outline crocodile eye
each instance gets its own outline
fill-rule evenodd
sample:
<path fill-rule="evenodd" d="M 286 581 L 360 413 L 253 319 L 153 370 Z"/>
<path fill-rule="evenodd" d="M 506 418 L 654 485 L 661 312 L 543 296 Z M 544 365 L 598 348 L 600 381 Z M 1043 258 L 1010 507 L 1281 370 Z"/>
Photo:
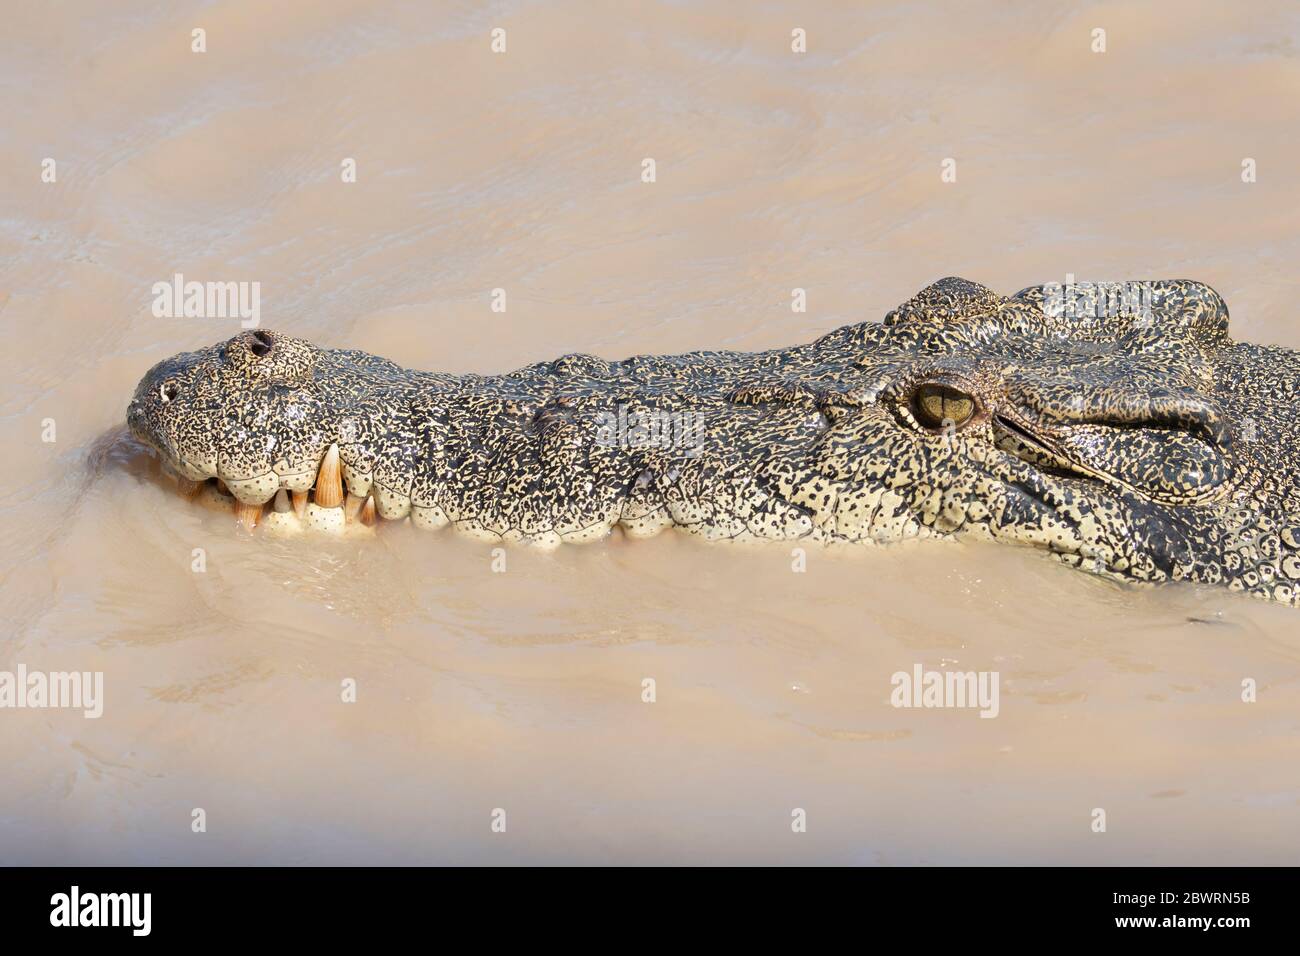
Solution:
<path fill-rule="evenodd" d="M 176 398 L 179 392 L 178 386 L 173 382 L 169 381 L 162 384 L 159 391 L 161 400 L 164 404 L 169 402 Z"/>
<path fill-rule="evenodd" d="M 923 383 L 915 391 L 912 398 L 912 409 L 917 420 L 925 427 L 938 430 L 950 427 L 960 428 L 970 421 L 977 411 L 978 406 L 975 398 L 946 384 L 938 383 Z"/>

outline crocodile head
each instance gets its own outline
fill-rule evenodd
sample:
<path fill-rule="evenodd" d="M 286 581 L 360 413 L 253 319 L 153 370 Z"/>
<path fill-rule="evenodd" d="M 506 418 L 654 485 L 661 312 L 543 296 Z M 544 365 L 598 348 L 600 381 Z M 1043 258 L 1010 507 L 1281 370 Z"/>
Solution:
<path fill-rule="evenodd" d="M 862 529 L 875 537 L 964 533 L 1043 548 L 1067 563 L 1113 577 L 1145 581 L 1184 580 L 1228 586 L 1295 604 L 1300 528 L 1300 460 L 1294 455 L 1300 382 L 1294 352 L 1232 343 L 1225 304 L 1210 287 L 1190 281 L 1156 281 L 1086 289 L 1072 308 L 1056 288 L 1032 287 L 1006 298 L 963 279 L 946 279 L 932 285 L 889 314 L 882 325 L 840 329 L 818 344 L 855 351 L 861 379 L 846 395 L 831 394 L 840 418 L 829 430 L 850 440 L 828 442 L 821 472 L 837 476 L 853 510 L 888 499 L 893 518 L 884 530 L 867 521 Z"/>
<path fill-rule="evenodd" d="M 192 482 L 221 477 L 237 497 L 253 504 L 267 501 L 279 487 L 302 491 L 311 489 L 326 440 L 322 426 L 330 417 L 320 403 L 315 372 L 317 349 L 304 341 L 258 329 L 204 350 L 178 355 L 156 364 L 141 381 L 128 408 L 128 424 L 135 436 L 157 449 L 175 472 Z"/>
<path fill-rule="evenodd" d="M 258 506 L 282 489 L 305 494 L 335 447 L 353 500 L 373 497 L 382 516 L 433 528 L 448 523 L 471 535 L 549 543 L 600 539 L 616 526 L 639 536 L 673 525 L 712 539 L 796 539 L 871 544 L 911 538 L 965 535 L 1036 546 L 1073 565 L 1116 579 L 1220 584 L 1294 605 L 1300 576 L 1300 462 L 1295 453 L 1300 384 L 1294 352 L 1232 342 L 1225 304 L 1207 285 L 1179 280 L 1086 289 L 1075 303 L 1042 286 L 1006 298 L 964 279 L 935 282 L 879 322 L 847 326 L 808 345 L 762 353 L 712 352 L 611 362 L 577 354 L 491 378 L 411 372 L 363 352 L 321 349 L 289 336 L 260 330 L 161 363 L 144 376 L 127 415 L 132 429 L 189 481 L 219 478 L 244 505 Z"/>
<path fill-rule="evenodd" d="M 305 515 L 309 491 L 331 507 L 342 501 L 341 480 L 346 477 L 349 495 L 348 519 L 356 517 L 371 492 L 371 475 L 376 472 L 396 488 L 409 483 L 410 460 L 428 451 L 405 427 L 419 428 L 422 397 L 455 379 L 407 370 L 365 352 L 317 348 L 305 340 L 261 328 L 199 351 L 180 354 L 154 365 L 138 385 L 126 416 L 132 435 L 155 449 L 189 495 L 198 492 L 200 483 L 213 483 L 253 525 L 261 505 L 275 498 L 278 511 L 287 512 L 288 492 L 293 495 L 295 513 Z M 322 477 L 339 487 L 322 489 Z M 376 468 L 376 451 L 383 455 Z"/>

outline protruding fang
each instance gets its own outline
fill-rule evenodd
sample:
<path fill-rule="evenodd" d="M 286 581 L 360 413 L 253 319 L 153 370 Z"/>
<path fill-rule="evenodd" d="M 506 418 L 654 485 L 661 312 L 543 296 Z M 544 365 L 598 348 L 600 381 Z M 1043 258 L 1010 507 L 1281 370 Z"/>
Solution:
<path fill-rule="evenodd" d="M 323 458 L 316 480 L 314 504 L 324 508 L 339 508 L 344 502 L 342 477 L 337 444 L 332 444 Z"/>
<path fill-rule="evenodd" d="M 234 512 L 238 523 L 247 529 L 251 531 L 257 524 L 262 512 L 262 505 L 256 505 L 246 504 L 235 499 Z"/>
<path fill-rule="evenodd" d="M 306 491 L 291 491 L 292 507 L 296 515 L 300 518 L 304 516 L 309 499 L 309 493 Z"/>
<path fill-rule="evenodd" d="M 365 500 L 360 512 L 359 518 L 362 525 L 367 526 L 374 526 L 377 522 L 377 518 L 375 502 L 373 496 L 368 496 Z"/>

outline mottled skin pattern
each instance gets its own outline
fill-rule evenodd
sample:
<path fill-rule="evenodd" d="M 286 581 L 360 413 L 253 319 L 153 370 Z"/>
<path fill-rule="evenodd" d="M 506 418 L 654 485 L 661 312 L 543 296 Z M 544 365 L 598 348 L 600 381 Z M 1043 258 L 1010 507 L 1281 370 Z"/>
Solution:
<path fill-rule="evenodd" d="M 159 363 L 141 381 L 127 416 L 132 430 L 189 479 L 220 477 L 242 502 L 264 503 L 280 488 L 307 491 L 326 448 L 337 442 L 349 492 L 374 496 L 381 517 L 454 528 L 476 537 L 554 544 L 603 538 L 617 524 L 634 537 L 673 525 L 708 539 L 764 539 L 867 543 L 959 534 L 1039 546 L 1065 562 L 1119 580 L 1215 583 L 1294 605 L 1300 592 L 1300 458 L 1296 449 L 1300 387 L 1296 352 L 1231 342 L 1226 306 L 1208 285 L 1180 280 L 1150 282 L 1151 310 L 1082 318 L 1060 312 L 1042 286 L 1006 298 L 967 280 L 945 278 L 920 292 L 883 320 L 840 328 L 807 345 L 760 353 L 705 352 L 614 361 L 574 354 L 496 377 L 414 372 L 360 351 L 323 349 L 278 332 L 258 331 Z M 606 426 L 620 410 L 686 413 L 702 426 L 692 447 L 649 446 Z"/>

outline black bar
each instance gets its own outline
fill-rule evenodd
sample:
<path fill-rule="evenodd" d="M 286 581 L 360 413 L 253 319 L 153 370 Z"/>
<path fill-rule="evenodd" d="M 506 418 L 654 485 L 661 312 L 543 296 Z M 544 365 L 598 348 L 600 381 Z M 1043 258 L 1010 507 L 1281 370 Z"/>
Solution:
<path fill-rule="evenodd" d="M 919 936 L 928 951 L 943 941 L 970 944 L 1020 938 L 1044 941 L 1119 940 L 1180 946 L 1197 939 L 1228 945 L 1294 936 L 1297 885 L 1295 869 L 1059 868 L 845 869 L 627 869 L 597 872 L 576 868 L 537 873 L 528 869 L 372 868 L 13 868 L 0 870 L 0 921 L 6 942 L 89 943 L 150 939 L 166 942 L 290 942 L 299 945 L 396 940 L 418 930 L 430 941 L 472 936 L 458 945 L 490 944 L 505 933 L 531 934 L 534 945 L 611 932 L 666 944 L 693 923 L 744 938 L 835 931 L 857 947 L 899 931 Z M 70 921 L 73 886 L 79 903 L 78 921 L 118 914 L 118 926 L 51 925 Z M 143 935 L 145 896 L 105 899 L 99 894 L 148 894 L 148 935 Z"/>

